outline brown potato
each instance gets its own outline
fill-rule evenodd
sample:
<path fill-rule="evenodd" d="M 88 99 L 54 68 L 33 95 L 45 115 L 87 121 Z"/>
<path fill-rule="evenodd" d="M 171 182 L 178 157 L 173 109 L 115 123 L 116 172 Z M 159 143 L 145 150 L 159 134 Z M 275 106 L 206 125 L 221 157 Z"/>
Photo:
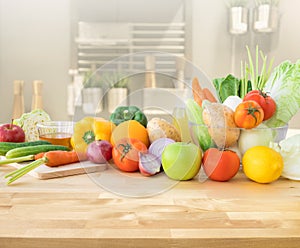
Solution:
<path fill-rule="evenodd" d="M 175 127 L 175 126 L 165 120 L 161 118 L 155 117 L 150 120 L 147 125 L 147 129 L 150 142 L 151 143 L 160 138 L 168 138 L 172 139 L 177 142 L 181 141 L 181 136 L 179 132 Z"/>
<path fill-rule="evenodd" d="M 208 131 L 211 137 L 218 147 L 222 148 L 226 148 L 231 146 L 235 144 L 239 137 L 240 133 L 240 129 L 236 125 L 233 118 L 234 114 L 233 110 L 226 106 L 220 103 L 213 103 L 206 105 L 203 111 L 203 119 L 204 123 L 208 126 Z"/>

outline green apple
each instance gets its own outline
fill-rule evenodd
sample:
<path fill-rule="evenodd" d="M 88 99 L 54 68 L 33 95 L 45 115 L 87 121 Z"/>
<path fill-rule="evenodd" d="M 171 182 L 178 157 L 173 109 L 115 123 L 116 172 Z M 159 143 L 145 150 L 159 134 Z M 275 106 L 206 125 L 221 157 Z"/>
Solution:
<path fill-rule="evenodd" d="M 162 154 L 162 166 L 167 176 L 172 179 L 177 180 L 189 180 L 196 176 L 200 169 L 201 165 L 202 153 L 199 147 L 192 143 L 179 142 L 175 142 L 166 146 Z"/>

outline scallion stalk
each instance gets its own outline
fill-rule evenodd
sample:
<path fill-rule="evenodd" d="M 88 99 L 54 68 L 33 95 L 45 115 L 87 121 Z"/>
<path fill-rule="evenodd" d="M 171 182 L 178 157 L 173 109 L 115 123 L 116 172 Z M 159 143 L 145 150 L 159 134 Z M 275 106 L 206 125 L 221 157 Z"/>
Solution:
<path fill-rule="evenodd" d="M 246 46 L 248 58 L 249 66 L 245 63 L 245 64 L 244 68 L 242 65 L 241 69 L 245 72 L 243 76 L 242 77 L 244 80 L 243 84 L 246 84 L 246 90 L 247 92 L 248 79 L 250 76 L 252 90 L 263 90 L 264 87 L 270 75 L 272 68 L 274 60 L 274 57 L 271 61 L 267 69 L 267 56 L 261 51 L 259 51 L 258 46 L 256 46 L 255 55 L 255 65 L 254 65 L 250 50 L 248 46 Z M 260 57 L 262 61 L 261 70 L 259 73 L 259 57 Z M 243 91 L 242 94 L 244 93 Z"/>
<path fill-rule="evenodd" d="M 8 185 L 18 179 L 32 170 L 43 164 L 46 160 L 45 159 L 47 158 L 40 158 L 19 169 L 16 170 L 6 175 L 5 174 L 5 178 L 12 177 L 8 180 L 7 185 Z"/>

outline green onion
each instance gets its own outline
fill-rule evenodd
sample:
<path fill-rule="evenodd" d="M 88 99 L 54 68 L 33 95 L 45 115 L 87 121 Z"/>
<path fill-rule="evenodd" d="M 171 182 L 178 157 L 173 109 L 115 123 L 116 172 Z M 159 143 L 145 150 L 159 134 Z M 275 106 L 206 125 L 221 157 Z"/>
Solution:
<path fill-rule="evenodd" d="M 28 155 L 26 156 L 25 156 L 14 158 L 0 160 L 0 165 L 8 164 L 13 163 L 23 162 L 25 161 L 34 160 L 34 155 Z"/>
<path fill-rule="evenodd" d="M 246 46 L 248 58 L 249 65 L 245 62 L 245 66 L 241 66 L 241 70 L 245 72 L 243 73 L 245 74 L 241 73 L 242 83 L 242 88 L 241 97 L 245 95 L 247 91 L 248 80 L 250 76 L 252 90 L 262 90 L 264 87 L 270 75 L 272 68 L 274 60 L 274 57 L 270 62 L 268 68 L 267 65 L 267 56 L 261 51 L 259 51 L 258 46 L 256 46 L 255 57 L 255 63 L 254 65 L 250 50 L 248 46 Z M 261 71 L 259 73 L 259 57 L 262 61 Z"/>
<path fill-rule="evenodd" d="M 5 175 L 5 178 L 11 177 L 10 178 L 7 183 L 7 185 L 8 185 L 18 179 L 32 170 L 36 168 L 41 165 L 47 161 L 47 158 L 45 157 L 38 159 L 21 168 L 14 171 Z"/>

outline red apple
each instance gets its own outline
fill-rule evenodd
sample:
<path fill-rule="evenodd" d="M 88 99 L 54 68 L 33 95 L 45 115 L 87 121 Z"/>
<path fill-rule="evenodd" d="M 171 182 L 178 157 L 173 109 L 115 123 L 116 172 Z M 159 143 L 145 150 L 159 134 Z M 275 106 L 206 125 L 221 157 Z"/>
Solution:
<path fill-rule="evenodd" d="M 25 133 L 23 129 L 20 126 L 12 124 L 13 123 L 7 123 L 9 124 L 4 124 L 0 125 L 0 142 L 25 142 Z"/>

